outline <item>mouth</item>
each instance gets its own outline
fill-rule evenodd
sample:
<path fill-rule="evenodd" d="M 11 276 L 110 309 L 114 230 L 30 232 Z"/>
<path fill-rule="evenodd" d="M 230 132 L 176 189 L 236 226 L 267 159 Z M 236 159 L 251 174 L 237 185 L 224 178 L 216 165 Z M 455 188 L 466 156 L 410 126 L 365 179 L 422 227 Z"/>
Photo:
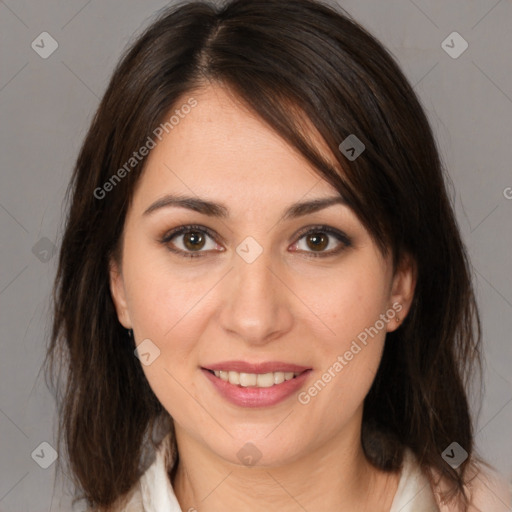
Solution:
<path fill-rule="evenodd" d="M 206 368 L 202 368 L 211 374 L 223 381 L 239 387 L 248 388 L 248 387 L 263 388 L 267 388 L 279 385 L 285 382 L 296 378 L 310 370 L 305 370 L 297 372 L 287 372 L 281 371 L 262 373 L 253 373 L 239 372 L 232 370 L 214 370 Z"/>
<path fill-rule="evenodd" d="M 248 363 L 240 361 L 229 361 L 210 365 L 200 368 L 203 374 L 221 396 L 230 403 L 245 408 L 274 406 L 285 400 L 290 398 L 306 384 L 313 369 L 293 364 L 275 362 L 257 363 Z"/>
<path fill-rule="evenodd" d="M 200 370 L 216 391 L 227 401 L 239 407 L 268 407 L 276 405 L 290 398 L 307 384 L 312 368 L 295 364 L 278 361 L 268 361 L 260 363 L 252 363 L 245 361 L 223 361 L 199 367 Z"/>

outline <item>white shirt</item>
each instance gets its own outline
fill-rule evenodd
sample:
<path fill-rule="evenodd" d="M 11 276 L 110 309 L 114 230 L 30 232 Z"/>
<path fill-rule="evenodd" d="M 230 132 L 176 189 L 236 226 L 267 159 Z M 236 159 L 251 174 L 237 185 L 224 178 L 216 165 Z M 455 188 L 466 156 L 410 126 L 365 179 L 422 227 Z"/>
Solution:
<path fill-rule="evenodd" d="M 154 461 L 141 477 L 127 505 L 123 508 L 123 512 L 194 512 L 194 509 L 182 510 L 177 499 L 168 476 L 168 468 L 172 467 L 175 457 L 171 448 L 170 437 L 168 434 L 160 445 Z M 398 487 L 389 512 L 441 512 L 451 509 L 439 508 L 435 500 L 433 492 L 427 478 L 421 470 L 412 451 L 406 448 Z M 500 499 L 485 502 L 484 512 L 504 512 L 512 510 L 510 499 L 510 495 L 507 490 L 508 495 L 502 494 Z"/>

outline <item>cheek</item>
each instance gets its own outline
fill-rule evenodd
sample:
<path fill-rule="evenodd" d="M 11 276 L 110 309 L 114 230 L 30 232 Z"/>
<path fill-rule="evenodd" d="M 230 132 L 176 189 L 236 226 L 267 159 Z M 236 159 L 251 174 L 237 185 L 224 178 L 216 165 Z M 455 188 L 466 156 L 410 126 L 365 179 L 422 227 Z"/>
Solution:
<path fill-rule="evenodd" d="M 336 271 L 330 270 L 324 274 L 317 272 L 314 276 L 298 279 L 296 287 L 299 291 L 299 296 L 307 298 L 306 303 L 309 308 L 317 316 L 311 315 L 312 323 L 316 320 L 322 332 L 322 341 L 321 346 L 328 352 L 344 350 L 358 335 L 375 324 L 381 314 L 385 312 L 388 306 L 387 284 L 387 276 L 379 261 L 374 258 L 366 257 L 365 252 L 351 258 L 347 258 L 346 263 L 340 266 Z"/>
<path fill-rule="evenodd" d="M 385 341 L 387 323 L 381 320 L 380 315 L 387 312 L 388 303 L 386 274 L 378 260 L 360 256 L 356 259 L 347 261 L 347 265 L 335 273 L 331 273 L 324 279 L 316 279 L 314 287 L 308 287 L 311 308 L 325 324 L 321 336 L 315 337 L 315 355 L 318 363 L 316 379 L 307 390 L 300 403 L 309 403 L 323 414 L 332 415 L 335 411 L 338 418 L 350 417 L 361 404 L 371 386 L 379 366 Z"/>
<path fill-rule="evenodd" d="M 161 380 L 166 381 L 166 385 L 174 386 L 173 379 L 165 372 L 165 368 L 181 382 L 189 379 L 185 372 L 195 370 L 190 363 L 194 359 L 189 356 L 194 350 L 203 328 L 202 323 L 204 316 L 200 314 L 206 302 L 205 295 L 214 283 L 209 284 L 212 278 L 208 277 L 191 279 L 190 273 L 186 274 L 172 271 L 172 267 L 162 255 L 148 256 L 151 252 L 132 247 L 127 247 L 123 269 L 127 286 L 127 300 L 137 344 L 148 339 L 155 344 L 160 352 L 154 364 L 143 368 L 152 387 Z"/>
<path fill-rule="evenodd" d="M 369 326 L 362 327 L 366 322 L 360 319 L 356 322 L 353 318 L 345 323 L 342 335 L 338 336 L 335 342 L 328 342 L 324 336 L 322 346 L 318 342 L 316 353 L 321 352 L 321 360 L 317 367 L 314 378 L 302 394 L 298 396 L 299 403 L 308 407 L 311 415 L 321 417 L 321 423 L 325 426 L 329 425 L 333 428 L 348 421 L 361 406 L 372 384 L 379 367 L 385 340 L 385 329 L 375 329 L 375 318 Z"/>
<path fill-rule="evenodd" d="M 126 246 L 127 257 L 123 267 L 127 284 L 127 291 L 130 313 L 133 322 L 141 335 L 154 338 L 162 343 L 166 343 L 176 331 L 184 326 L 191 327 L 189 319 L 201 305 L 200 301 L 208 292 L 214 283 L 212 276 L 203 271 L 183 270 L 177 263 L 172 264 L 171 258 L 161 251 L 149 250 L 145 251 L 141 248 L 134 246 Z"/>
<path fill-rule="evenodd" d="M 197 342 L 205 328 L 204 323 L 205 319 L 204 308 L 208 302 L 207 292 L 215 283 L 211 275 L 193 277 L 190 273 L 172 271 L 172 266 L 161 257 L 148 257 L 145 251 L 130 248 L 132 252 L 127 257 L 123 268 L 128 286 L 127 291 L 130 313 L 136 338 L 137 344 L 144 343 L 149 339 L 157 347 L 159 354 L 151 364 L 141 366 L 151 388 L 163 406 L 177 422 L 186 422 L 188 418 L 195 417 L 198 424 L 207 420 L 202 417 L 196 401 L 190 397 L 198 398 L 194 384 L 194 375 L 198 370 L 196 363 L 198 359 Z"/>

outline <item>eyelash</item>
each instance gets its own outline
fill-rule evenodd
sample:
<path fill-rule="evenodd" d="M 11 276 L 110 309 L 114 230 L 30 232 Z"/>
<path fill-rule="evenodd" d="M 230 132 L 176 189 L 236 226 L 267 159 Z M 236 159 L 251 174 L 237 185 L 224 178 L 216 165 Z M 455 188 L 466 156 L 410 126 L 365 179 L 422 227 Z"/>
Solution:
<path fill-rule="evenodd" d="M 212 230 L 204 226 L 196 225 L 185 225 L 174 229 L 167 233 L 160 239 L 160 243 L 166 246 L 168 250 L 181 256 L 187 258 L 192 258 L 203 257 L 206 251 L 186 252 L 180 249 L 171 248 L 168 243 L 175 237 L 192 232 L 199 232 L 207 235 L 215 241 L 215 235 Z M 341 243 L 341 247 L 327 252 L 320 252 L 318 253 L 306 251 L 307 257 L 327 257 L 336 255 L 348 247 L 353 246 L 350 238 L 344 233 L 328 226 L 322 225 L 318 225 L 307 229 L 298 234 L 297 242 L 306 236 L 315 233 L 322 233 L 333 236 Z"/>

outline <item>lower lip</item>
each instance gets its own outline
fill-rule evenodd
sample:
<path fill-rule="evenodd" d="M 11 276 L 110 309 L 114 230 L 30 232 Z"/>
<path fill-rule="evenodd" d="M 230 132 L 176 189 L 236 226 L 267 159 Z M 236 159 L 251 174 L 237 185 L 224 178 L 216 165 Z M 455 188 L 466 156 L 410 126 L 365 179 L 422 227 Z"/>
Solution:
<path fill-rule="evenodd" d="M 304 383 L 311 371 L 307 370 L 298 376 L 282 383 L 267 388 L 249 387 L 243 387 L 232 384 L 217 377 L 206 369 L 201 369 L 203 373 L 210 381 L 224 398 L 233 404 L 243 407 L 266 407 L 274 405 L 286 399 L 296 392 Z"/>

